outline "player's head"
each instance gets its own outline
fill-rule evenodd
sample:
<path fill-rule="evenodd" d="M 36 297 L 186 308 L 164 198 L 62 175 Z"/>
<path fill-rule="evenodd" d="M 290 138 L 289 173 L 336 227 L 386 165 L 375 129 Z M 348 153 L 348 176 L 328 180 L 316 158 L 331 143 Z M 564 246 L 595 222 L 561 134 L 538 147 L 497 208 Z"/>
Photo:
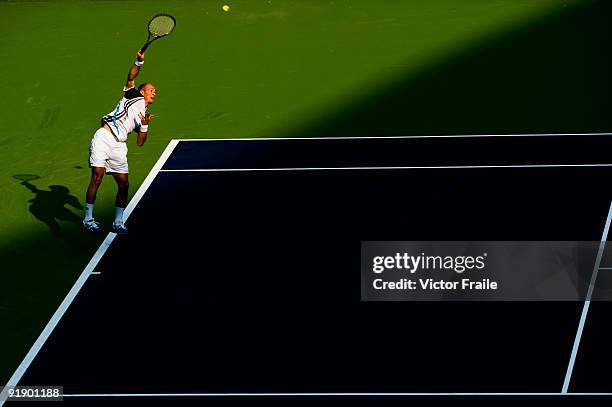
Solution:
<path fill-rule="evenodd" d="M 155 98 L 156 94 L 156 88 L 150 83 L 142 83 L 138 88 L 138 89 L 143 96 L 145 101 L 146 105 L 153 103 L 154 103 Z"/>

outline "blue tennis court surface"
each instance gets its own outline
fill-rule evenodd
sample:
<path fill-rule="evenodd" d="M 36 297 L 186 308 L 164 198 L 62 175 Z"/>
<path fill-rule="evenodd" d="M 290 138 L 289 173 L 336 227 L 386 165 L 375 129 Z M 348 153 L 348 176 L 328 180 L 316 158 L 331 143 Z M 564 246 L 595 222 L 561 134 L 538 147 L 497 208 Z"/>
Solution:
<path fill-rule="evenodd" d="M 502 395 L 527 394 L 554 398 L 579 393 L 612 394 L 612 332 L 609 328 L 610 302 L 361 302 L 360 297 L 360 253 L 362 241 L 606 241 L 610 220 L 612 169 L 612 137 L 605 135 L 524 135 L 390 138 L 211 140 L 173 141 L 129 205 L 128 236 L 109 236 L 9 383 L 12 385 L 63 385 L 67 400 L 94 396 L 128 394 L 140 397 L 156 394 L 223 395 L 291 395 L 300 397 L 378 394 L 437 396 L 449 393 Z M 604 253 L 596 268 L 603 275 L 610 266 Z"/>

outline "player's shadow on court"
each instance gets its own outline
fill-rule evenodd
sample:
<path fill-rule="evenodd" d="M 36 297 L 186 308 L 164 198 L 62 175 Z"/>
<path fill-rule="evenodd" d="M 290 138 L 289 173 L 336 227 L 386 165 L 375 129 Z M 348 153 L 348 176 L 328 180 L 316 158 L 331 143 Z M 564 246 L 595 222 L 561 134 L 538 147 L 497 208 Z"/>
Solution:
<path fill-rule="evenodd" d="M 54 235 L 61 235 L 61 229 L 59 221 L 65 221 L 80 224 L 81 220 L 80 217 L 73 213 L 66 205 L 72 206 L 72 207 L 81 211 L 83 207 L 76 197 L 72 195 L 67 187 L 59 185 L 50 185 L 48 190 L 42 190 L 27 181 L 20 183 L 36 195 L 34 198 L 28 201 L 30 203 L 29 210 L 36 218 L 46 224 Z"/>

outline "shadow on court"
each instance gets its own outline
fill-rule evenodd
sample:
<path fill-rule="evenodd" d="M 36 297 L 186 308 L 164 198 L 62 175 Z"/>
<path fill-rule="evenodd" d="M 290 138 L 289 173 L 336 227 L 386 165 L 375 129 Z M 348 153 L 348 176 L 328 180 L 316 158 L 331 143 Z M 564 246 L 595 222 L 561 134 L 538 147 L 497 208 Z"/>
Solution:
<path fill-rule="evenodd" d="M 99 246 L 104 237 L 83 232 L 81 225 L 81 218 L 69 208 L 82 209 L 80 202 L 65 186 L 51 185 L 47 189 L 38 187 L 31 182 L 41 177 L 34 174 L 16 174 L 11 177 L 18 181 L 15 186 L 22 186 L 35 195 L 28 201 L 31 214 L 50 228 L 51 233 L 41 233 L 34 230 L 19 236 L 12 236 L 0 248 L 0 256 L 2 268 L 0 275 L 0 287 L 7 287 L 0 291 L 0 319 L 6 328 L 0 336 L 0 347 L 5 350 L 0 361 L 0 383 L 4 384 L 18 365 L 41 328 L 61 301 L 87 263 Z M 112 213 L 101 209 L 99 219 L 108 220 Z M 27 340 L 23 337 L 27 331 Z"/>
<path fill-rule="evenodd" d="M 82 219 L 65 206 L 67 205 L 81 211 L 83 207 L 77 198 L 71 194 L 67 187 L 59 185 L 50 185 L 48 190 L 42 190 L 26 180 L 20 184 L 35 194 L 34 198 L 28 201 L 30 203 L 29 210 L 37 219 L 46 224 L 54 235 L 61 235 L 61 229 L 59 221 L 71 222 L 79 225 Z"/>
<path fill-rule="evenodd" d="M 612 55 L 609 51 L 612 40 L 612 26 L 608 23 L 612 12 L 612 1 L 587 1 L 577 5 L 565 7 L 547 16 L 466 49 L 459 49 L 446 59 L 425 68 L 421 73 L 391 82 L 387 86 L 351 103 L 343 105 L 338 110 L 303 128 L 290 132 L 289 136 L 317 137 L 324 136 L 350 136 L 403 135 L 607 132 L 612 131 L 612 100 L 609 96 L 612 91 Z"/>

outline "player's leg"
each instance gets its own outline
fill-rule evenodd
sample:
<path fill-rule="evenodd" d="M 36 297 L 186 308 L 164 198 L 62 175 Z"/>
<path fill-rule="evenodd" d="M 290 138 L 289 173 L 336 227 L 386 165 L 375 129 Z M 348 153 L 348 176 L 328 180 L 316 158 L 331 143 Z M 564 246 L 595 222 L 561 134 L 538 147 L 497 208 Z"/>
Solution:
<path fill-rule="evenodd" d="M 127 233 L 127 229 L 123 222 L 123 216 L 126 205 L 127 206 L 129 187 L 129 182 L 128 173 L 112 173 L 113 176 L 117 184 L 118 189 L 115 202 L 116 206 L 115 220 L 113 223 L 113 232 L 121 234 Z"/>
<path fill-rule="evenodd" d="M 98 188 L 102 182 L 105 172 L 105 168 L 97 167 L 92 167 L 91 170 L 92 170 L 91 179 L 87 190 L 86 197 L 86 203 L 93 205 L 95 202 Z"/>
<path fill-rule="evenodd" d="M 112 231 L 119 234 L 124 234 L 128 232 L 123 222 L 123 213 L 128 201 L 129 181 L 128 177 L 129 167 L 128 169 L 127 153 L 128 149 L 126 143 L 116 143 L 113 147 L 107 163 L 107 173 L 112 174 L 117 184 L 118 188 L 116 199 L 116 213 L 115 220 L 113 223 Z"/>
<path fill-rule="evenodd" d="M 129 181 L 127 173 L 112 173 L 113 176 L 118 186 L 118 190 L 115 203 L 117 207 L 125 208 L 127 206 L 129 186 Z"/>
<path fill-rule="evenodd" d="M 83 223 L 86 230 L 96 233 L 102 232 L 101 225 L 93 218 L 93 207 L 95 202 L 98 189 L 104 176 L 106 164 L 110 150 L 110 147 L 107 140 L 109 135 L 104 129 L 99 129 L 94 135 L 89 147 L 89 165 L 91 169 L 91 179 L 87 189 L 85 213 Z"/>
<path fill-rule="evenodd" d="M 83 224 L 86 230 L 97 233 L 102 231 L 98 222 L 93 218 L 93 207 L 95 202 L 98 189 L 103 179 L 105 171 L 105 168 L 101 167 L 91 167 L 91 179 L 86 194 L 86 203 Z"/>

